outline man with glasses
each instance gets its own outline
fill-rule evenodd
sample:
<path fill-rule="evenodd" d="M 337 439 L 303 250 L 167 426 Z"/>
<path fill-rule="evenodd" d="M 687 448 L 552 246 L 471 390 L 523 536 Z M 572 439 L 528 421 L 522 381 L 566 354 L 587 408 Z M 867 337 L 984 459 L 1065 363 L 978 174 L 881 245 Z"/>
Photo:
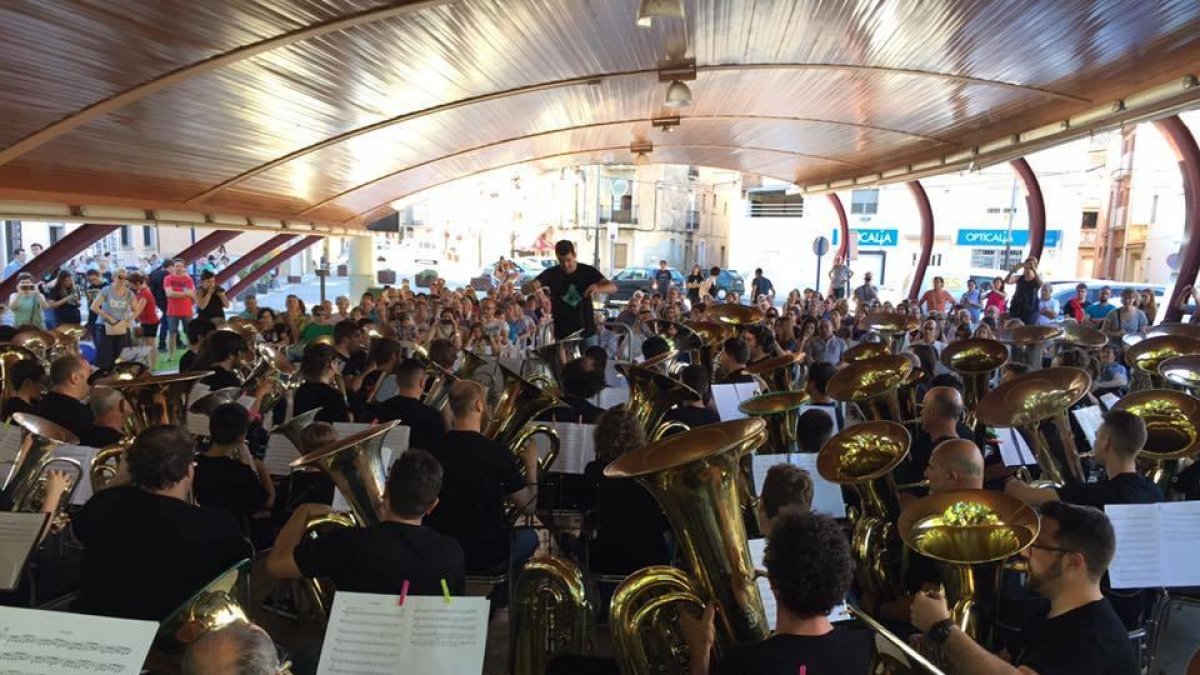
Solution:
<path fill-rule="evenodd" d="M 1112 559 L 1116 545 L 1114 532 L 1107 516 L 1097 509 L 1050 501 L 1040 507 L 1041 529 L 1036 541 L 1022 554 L 1029 560 L 1028 587 L 1049 599 L 1049 612 L 1023 628 L 1015 644 L 1010 645 L 1011 662 L 974 642 L 952 619 L 944 597 L 935 592 L 917 594 L 912 601 L 911 622 L 939 646 L 942 657 L 948 659 L 956 672 L 966 675 L 1137 675 L 1140 671 L 1124 626 L 1101 591 L 1100 582 Z"/>

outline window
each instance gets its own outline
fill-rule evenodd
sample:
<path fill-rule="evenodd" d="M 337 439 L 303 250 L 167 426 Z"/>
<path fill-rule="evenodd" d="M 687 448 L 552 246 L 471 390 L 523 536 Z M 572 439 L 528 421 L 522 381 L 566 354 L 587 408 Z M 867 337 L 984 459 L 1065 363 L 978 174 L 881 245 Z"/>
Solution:
<path fill-rule="evenodd" d="M 53 245 L 59 241 L 65 234 L 65 225 L 49 225 L 49 233 L 50 245 Z"/>
<path fill-rule="evenodd" d="M 1082 211 L 1081 228 L 1084 229 L 1093 229 L 1097 228 L 1098 220 L 1098 211 Z"/>
<path fill-rule="evenodd" d="M 1007 260 L 1004 256 L 1005 249 L 971 249 L 971 266 L 979 268 L 1002 269 L 1009 269 L 1023 260 L 1023 251 L 1020 247 L 1008 250 Z"/>
<path fill-rule="evenodd" d="M 878 211 L 878 207 L 879 189 L 861 189 L 859 190 L 853 190 L 851 194 L 851 213 L 859 215 L 876 215 Z"/>
<path fill-rule="evenodd" d="M 131 237 L 131 227 L 127 225 L 120 226 L 120 244 L 122 248 L 132 248 Z"/>
<path fill-rule="evenodd" d="M 804 196 L 797 194 L 789 195 L 783 190 L 773 190 L 771 191 L 755 191 L 748 194 L 750 217 L 754 218 L 761 217 L 802 217 L 804 213 Z"/>
<path fill-rule="evenodd" d="M 992 207 L 986 209 L 987 215 L 997 215 L 1016 214 L 1016 208 L 1010 207 L 998 208 L 1000 207 Z"/>
<path fill-rule="evenodd" d="M 146 226 L 142 227 L 143 239 L 143 246 L 149 248 L 154 246 L 154 238 L 155 232 L 153 228 Z"/>

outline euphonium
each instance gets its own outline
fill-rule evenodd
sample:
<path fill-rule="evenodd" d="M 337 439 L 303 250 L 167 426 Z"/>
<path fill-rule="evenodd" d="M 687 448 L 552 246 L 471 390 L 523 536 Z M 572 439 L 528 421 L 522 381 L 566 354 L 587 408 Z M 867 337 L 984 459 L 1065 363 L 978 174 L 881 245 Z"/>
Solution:
<path fill-rule="evenodd" d="M 112 382 L 98 386 L 114 389 L 120 392 L 130 404 L 133 410 L 131 419 L 134 435 L 158 424 L 185 425 L 189 398 L 194 385 L 200 380 L 212 374 L 212 370 L 186 373 L 148 376 L 133 380 Z"/>
<path fill-rule="evenodd" d="M 203 634 L 239 621 L 251 622 L 245 609 L 249 599 L 249 577 L 251 561 L 247 559 L 239 562 L 206 585 L 169 615 L 160 625 L 151 654 L 151 661 L 157 661 L 160 667 L 177 670 L 179 660 L 188 646 Z"/>
<path fill-rule="evenodd" d="M 1131 372 L 1129 391 L 1168 388 L 1168 383 L 1158 372 L 1158 365 L 1168 359 L 1180 356 L 1200 354 L 1200 339 L 1177 335 L 1163 335 L 1147 338 L 1128 348 L 1125 354 L 1126 363 L 1130 366 Z"/>
<path fill-rule="evenodd" d="M 856 404 L 864 419 L 903 422 L 907 419 L 902 408 L 898 389 L 907 379 L 913 371 L 912 363 L 902 355 L 887 355 L 855 362 L 840 369 L 828 382 L 827 393 L 833 400 Z"/>
<path fill-rule="evenodd" d="M 654 434 L 668 411 L 675 406 L 684 402 L 699 399 L 700 395 L 690 387 L 667 376 L 642 366 L 627 364 L 616 364 L 616 370 L 626 378 L 629 389 L 629 397 L 626 407 L 640 424 L 647 435 Z"/>
<path fill-rule="evenodd" d="M 85 478 L 81 465 L 73 459 L 54 456 L 55 450 L 63 444 L 76 445 L 80 440 L 68 430 L 48 420 L 27 413 L 15 413 L 11 419 L 27 432 L 7 480 L 0 493 L 9 500 L 14 511 L 38 511 L 48 496 L 45 492 L 47 474 L 56 464 L 76 474 L 66 487 L 54 519 L 60 518 L 65 511 L 80 481 Z"/>
<path fill-rule="evenodd" d="M 532 351 L 544 368 L 544 372 L 562 391 L 562 372 L 566 363 L 581 356 L 582 332 L 577 332 L 559 341 L 548 343 L 534 349 Z"/>
<path fill-rule="evenodd" d="M 878 334 L 888 345 L 892 354 L 898 354 L 905 350 L 909 334 L 918 326 L 918 320 L 907 313 L 891 312 L 878 312 L 868 316 L 866 320 L 866 326 L 869 331 Z"/>
<path fill-rule="evenodd" d="M 513 592 L 515 603 L 512 610 L 513 658 L 513 674 L 518 675 L 542 675 L 549 661 L 557 654 L 584 654 L 589 652 L 591 647 L 593 609 L 587 596 L 583 574 L 573 562 L 557 556 L 539 555 L 528 561 L 522 568 L 516 580 Z"/>
<path fill-rule="evenodd" d="M 2 382 L 2 400 L 6 401 L 15 394 L 12 381 L 11 372 L 12 367 L 19 361 L 40 361 L 39 357 L 27 348 L 9 344 L 1 344 L 0 349 L 0 382 Z"/>
<path fill-rule="evenodd" d="M 126 452 L 133 442 L 133 438 L 125 438 L 118 442 L 100 449 L 92 458 L 88 471 L 92 484 L 93 491 L 97 492 L 107 487 L 109 483 L 120 474 L 124 457 Z"/>
<path fill-rule="evenodd" d="M 550 468 L 559 453 L 560 441 L 557 433 L 547 424 L 530 425 L 532 421 L 542 412 L 564 404 L 560 399 L 531 383 L 504 366 L 499 364 L 503 385 L 503 390 L 483 431 L 483 435 L 504 445 L 515 453 L 535 435 L 546 435 L 550 445 L 549 452 L 539 460 L 539 468 L 544 471 Z"/>
<path fill-rule="evenodd" d="M 321 412 L 322 408 L 319 407 L 294 416 L 286 422 L 275 427 L 270 430 L 270 434 L 280 434 L 286 437 L 300 453 L 304 454 L 306 449 L 303 442 L 303 431 L 314 422 L 317 415 Z"/>
<path fill-rule="evenodd" d="M 1183 461 L 1195 458 L 1200 452 L 1200 399 L 1177 390 L 1150 389 L 1131 393 L 1120 399 L 1114 406 L 1114 410 L 1125 410 L 1142 418 L 1147 427 L 1147 438 L 1145 446 L 1138 455 L 1139 466 L 1151 481 L 1157 484 L 1165 495 L 1169 492 L 1175 477 L 1180 472 Z"/>
<path fill-rule="evenodd" d="M 766 386 L 764 393 L 789 391 L 795 389 L 795 368 L 804 358 L 803 353 L 784 353 L 777 356 L 764 359 L 745 368 L 745 372 L 762 381 Z"/>
<path fill-rule="evenodd" d="M 796 452 L 796 422 L 799 409 L 809 401 L 808 393 L 796 391 L 778 391 L 760 395 L 743 401 L 737 408 L 746 416 L 762 418 L 767 423 L 768 440 L 764 447 L 769 454 L 778 454 Z"/>
<path fill-rule="evenodd" d="M 892 472 L 907 457 L 911 436 L 904 426 L 891 421 L 871 421 L 852 426 L 835 435 L 821 448 L 817 460 L 818 471 L 825 480 L 853 488 L 860 498 L 860 505 L 848 514 L 853 527 L 852 540 L 852 553 L 857 563 L 855 573 L 863 589 L 873 598 L 880 601 L 893 599 L 903 594 L 903 552 L 894 524 L 900 513 L 897 491 Z"/>
<path fill-rule="evenodd" d="M 1021 500 L 996 491 L 965 489 L 930 495 L 911 503 L 902 511 L 897 526 L 904 543 L 913 551 L 939 562 L 952 617 L 959 628 L 977 642 L 990 650 L 999 648 L 994 639 L 1001 580 L 1005 560 L 1025 549 L 1036 539 L 1041 524 L 1037 512 Z"/>
<path fill-rule="evenodd" d="M 386 435 L 399 421 L 392 421 L 381 424 L 339 440 L 325 447 L 306 454 L 290 463 L 293 470 L 311 467 L 319 469 L 328 475 L 349 504 L 355 519 L 362 526 L 378 525 L 382 520 L 380 509 L 387 476 L 387 467 L 384 463 L 383 446 Z"/>
<path fill-rule="evenodd" d="M 1067 411 L 1090 390 L 1091 377 L 1086 371 L 1070 367 L 1054 367 L 1022 374 L 1004 383 L 986 394 L 980 401 L 977 412 L 977 420 L 986 426 L 1018 428 L 1029 444 L 1041 469 L 1043 478 L 1057 484 L 1080 482 L 1084 479 Z M 1052 421 L 1063 453 L 1057 454 L 1052 449 L 1048 433 L 1043 427 L 1043 422 Z"/>
<path fill-rule="evenodd" d="M 608 478 L 633 478 L 650 491 L 667 516 L 690 577 L 671 567 L 653 566 L 634 572 L 616 589 L 610 612 L 610 624 L 622 673 L 673 672 L 645 668 L 671 666 L 683 673 L 678 655 L 682 644 L 666 618 L 676 609 L 675 600 L 717 604 L 717 644 L 724 646 L 760 640 L 768 636 L 767 622 L 749 554 L 739 498 L 738 479 L 742 457 L 766 441 L 766 429 L 763 420 L 743 419 L 708 425 L 670 437 L 625 454 L 603 470 Z"/>
<path fill-rule="evenodd" d="M 1008 358 L 1007 350 L 1003 344 L 996 340 L 973 338 L 953 342 L 943 349 L 940 357 L 943 364 L 960 375 L 963 383 L 963 395 L 964 405 L 967 411 L 967 425 L 974 430 L 976 424 L 975 412 L 984 394 L 988 391 L 991 380 L 995 372 Z"/>
<path fill-rule="evenodd" d="M 1042 369 L 1046 345 L 1052 340 L 1059 338 L 1063 335 L 1063 330 L 1059 326 L 1043 325 L 1032 325 L 1030 326 L 1019 326 L 1015 328 L 998 330 L 995 337 L 999 342 L 1010 345 L 1014 350 L 1011 360 L 1025 362 L 1033 371 Z"/>

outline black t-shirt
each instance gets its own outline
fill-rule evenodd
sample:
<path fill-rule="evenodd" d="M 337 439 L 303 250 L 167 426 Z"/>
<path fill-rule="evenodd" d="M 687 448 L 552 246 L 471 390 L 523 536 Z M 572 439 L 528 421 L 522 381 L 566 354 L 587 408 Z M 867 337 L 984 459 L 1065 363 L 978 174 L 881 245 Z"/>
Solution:
<path fill-rule="evenodd" d="M 385 522 L 377 526 L 362 528 L 335 528 L 314 539 L 306 539 L 295 549 L 294 558 L 304 576 L 330 579 L 339 591 L 399 595 L 405 581 L 409 582 L 408 593 L 414 595 L 442 595 L 441 580 L 445 579 L 451 594 L 464 594 L 465 578 L 465 564 L 463 549 L 456 540 L 426 527 L 393 522 Z"/>
<path fill-rule="evenodd" d="M 198 310 L 197 317 L 212 320 L 225 320 L 225 308 L 222 299 L 226 292 L 222 289 L 218 288 L 211 296 L 207 304 Z"/>
<path fill-rule="evenodd" d="M 959 422 L 956 429 L 956 436 L 948 436 L 936 438 L 931 438 L 930 434 L 922 430 L 918 431 L 912 443 L 908 457 L 896 468 L 894 475 L 897 483 L 912 483 L 922 480 L 932 454 L 933 448 L 943 441 L 958 438 L 971 439 L 974 432 Z"/>
<path fill-rule="evenodd" d="M 561 398 L 566 405 L 553 408 L 544 412 L 537 417 L 537 421 L 569 422 L 583 424 L 595 424 L 605 411 L 587 400 L 576 396 L 566 395 Z"/>
<path fill-rule="evenodd" d="M 504 517 L 505 496 L 520 490 L 525 482 L 518 470 L 514 454 L 506 447 L 476 432 L 450 430 L 433 453 L 442 464 L 444 471 L 440 502 L 428 519 L 427 525 L 458 540 L 465 550 L 467 569 L 474 571 L 490 569 L 504 560 L 508 550 L 509 526 Z"/>
<path fill-rule="evenodd" d="M 819 636 L 775 635 L 763 641 L 735 646 L 715 664 L 714 675 L 795 675 L 802 672 L 811 675 L 868 675 L 875 651 L 873 633 L 863 630 L 835 628 L 832 632 Z"/>
<path fill-rule="evenodd" d="M 695 288 L 688 288 L 687 292 L 689 300 L 693 307 L 700 302 L 699 287 Z M 706 277 L 700 274 L 691 274 L 686 279 L 686 285 L 703 283 Z"/>
<path fill-rule="evenodd" d="M 321 408 L 315 420 L 332 423 L 349 421 L 349 412 L 346 399 L 337 389 L 330 385 L 312 381 L 306 381 L 298 387 L 294 395 L 293 404 L 293 415 L 298 415 L 316 408 Z"/>
<path fill-rule="evenodd" d="M 1038 280 L 1026 280 L 1023 274 L 1016 279 L 1016 288 L 1010 302 L 1010 313 L 1021 319 L 1037 310 L 1038 304 L 1038 293 L 1040 286 Z"/>
<path fill-rule="evenodd" d="M 212 374 L 200 380 L 200 383 L 208 387 L 210 391 L 216 391 L 220 389 L 235 387 L 240 388 L 243 386 L 242 381 L 232 372 L 219 367 L 215 367 Z M 181 361 L 181 372 L 184 372 L 182 368 L 182 358 Z"/>
<path fill-rule="evenodd" d="M 665 415 L 664 420 L 681 422 L 693 429 L 704 425 L 717 423 L 721 421 L 718 413 L 710 408 L 706 407 L 698 407 L 687 405 L 683 405 L 672 409 Z"/>
<path fill-rule="evenodd" d="M 616 479 L 604 477 L 603 471 L 608 462 L 594 460 L 585 467 L 584 476 L 595 488 L 594 524 L 596 537 L 590 548 L 590 563 L 593 570 L 613 574 L 627 574 L 649 565 L 668 564 L 670 556 L 664 536 L 669 530 L 669 523 L 654 497 L 633 479 L 627 478 Z"/>
<path fill-rule="evenodd" d="M 381 404 L 377 408 L 377 417 L 380 422 L 399 420 L 402 425 L 408 426 L 410 430 L 409 447 L 430 449 L 438 446 L 447 432 L 443 416 L 435 409 L 414 398 L 396 395 Z"/>
<path fill-rule="evenodd" d="M 1040 618 L 1020 633 L 1021 644 L 1014 661 L 1015 666 L 1027 666 L 1041 675 L 1137 675 L 1141 672 L 1136 662 L 1126 629 L 1106 598 L 1085 605 L 1053 618 Z"/>
<path fill-rule="evenodd" d="M 200 505 L 221 508 L 242 521 L 265 507 L 269 494 L 260 482 L 254 469 L 237 460 L 227 457 L 214 457 L 199 455 L 196 459 L 195 473 L 193 487 L 195 498 Z"/>
<path fill-rule="evenodd" d="M 596 268 L 578 262 L 575 273 L 568 275 L 560 264 L 545 270 L 535 279 L 549 292 L 552 302 L 552 314 L 555 338 L 561 339 L 581 329 L 585 338 L 595 334 L 594 309 L 592 299 L 584 294 L 585 290 L 592 285 L 603 282 L 605 278 Z"/>
<path fill-rule="evenodd" d="M 1141 473 L 1125 473 L 1094 483 L 1065 485 L 1057 489 L 1060 501 L 1100 508 L 1110 504 L 1145 504 L 1166 501 L 1161 489 Z"/>
<path fill-rule="evenodd" d="M 57 324 L 81 324 L 81 312 L 79 303 L 83 301 L 81 297 L 79 302 L 66 302 L 52 310 Z M 77 291 L 73 286 L 69 289 L 62 289 L 56 286 L 48 294 L 47 299 L 51 301 L 57 301 L 66 297 L 77 296 Z"/>
<path fill-rule="evenodd" d="M 191 505 L 179 499 L 152 494 L 134 486 L 119 486 L 96 493 L 70 520 L 75 534 L 84 545 L 81 583 L 76 609 L 82 613 L 160 621 L 208 583 L 240 560 L 250 557 L 250 550 L 234 518 L 224 511 Z"/>
<path fill-rule="evenodd" d="M 663 300 L 667 300 L 672 280 L 672 276 L 669 270 L 660 269 L 654 272 L 654 278 L 655 282 L 654 287 L 655 292 L 658 292 Z"/>
<path fill-rule="evenodd" d="M 120 442 L 123 436 L 122 433 L 114 429 L 91 424 L 78 435 L 80 439 L 80 444 L 87 447 L 102 448 Z"/>
<path fill-rule="evenodd" d="M 10 422 L 14 413 L 20 413 L 35 414 L 33 405 L 18 397 L 14 396 L 5 400 L 3 404 L 3 422 Z"/>
<path fill-rule="evenodd" d="M 49 392 L 41 397 L 34 409 L 33 414 L 55 423 L 67 429 L 77 436 L 81 436 L 93 423 L 94 418 L 89 406 L 74 398 L 57 392 Z"/>
<path fill-rule="evenodd" d="M 178 366 L 181 373 L 196 370 L 195 366 L 198 356 L 193 350 L 188 349 L 181 355 Z"/>
<path fill-rule="evenodd" d="M 165 277 L 171 274 L 170 270 L 165 266 L 156 270 L 149 275 L 147 282 L 152 294 L 159 309 L 165 311 L 167 304 L 167 297 L 165 292 L 164 283 Z"/>

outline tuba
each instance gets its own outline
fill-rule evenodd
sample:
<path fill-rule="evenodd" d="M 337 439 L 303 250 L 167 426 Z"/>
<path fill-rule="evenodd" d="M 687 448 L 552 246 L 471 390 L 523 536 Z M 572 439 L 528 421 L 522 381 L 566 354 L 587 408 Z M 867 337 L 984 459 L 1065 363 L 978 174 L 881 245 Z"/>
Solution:
<path fill-rule="evenodd" d="M 1060 338 L 1062 343 L 1072 347 L 1077 347 L 1089 352 L 1099 349 L 1108 343 L 1107 336 L 1100 330 L 1073 322 L 1064 322 L 1061 326 L 1063 332 Z"/>
<path fill-rule="evenodd" d="M 95 370 L 88 376 L 88 384 L 94 386 L 122 382 L 126 382 L 139 379 L 147 375 L 149 370 L 144 364 L 137 362 L 120 362 L 108 367 Z"/>
<path fill-rule="evenodd" d="M 881 336 L 890 349 L 891 354 L 898 354 L 905 350 L 909 334 L 917 328 L 918 320 L 906 313 L 900 312 L 878 312 L 869 315 L 866 320 L 866 326 L 868 330 Z"/>
<path fill-rule="evenodd" d="M 1010 329 L 1004 329 L 997 331 L 996 338 L 999 342 L 1010 345 L 1013 349 L 1012 360 L 1024 362 L 1034 371 L 1042 369 L 1045 350 L 1047 343 L 1060 337 L 1064 334 L 1063 329 L 1057 326 L 1045 325 L 1033 325 L 1031 326 L 1020 326 Z"/>
<path fill-rule="evenodd" d="M 738 329 L 747 326 L 760 323 L 764 320 L 765 314 L 758 308 L 732 303 L 724 303 L 706 306 L 706 315 L 716 322 L 734 327 Z"/>
<path fill-rule="evenodd" d="M 746 367 L 744 371 L 765 384 L 764 392 L 781 392 L 795 389 L 794 368 L 804 360 L 804 353 L 784 353 L 777 356 L 767 358 Z"/>
<path fill-rule="evenodd" d="M 543 366 L 543 373 L 558 386 L 559 390 L 563 390 L 562 379 L 563 368 L 566 363 L 581 356 L 582 331 L 578 331 L 559 341 L 547 343 L 532 350 L 534 354 Z M 460 370 L 457 377 L 465 377 Z"/>
<path fill-rule="evenodd" d="M 1200 449 L 1200 399 L 1180 391 L 1160 389 L 1150 389 L 1131 393 L 1120 399 L 1114 406 L 1113 410 L 1125 410 L 1142 418 L 1147 428 L 1147 443 L 1138 456 L 1138 463 L 1149 479 L 1158 485 L 1165 496 L 1185 461 L 1196 457 Z"/>
<path fill-rule="evenodd" d="M 255 359 L 251 368 L 243 379 L 242 395 L 254 396 L 262 378 L 266 378 L 272 383 L 272 388 L 259 403 L 259 412 L 265 415 L 269 412 L 294 389 L 300 385 L 299 378 L 294 377 L 289 373 L 284 373 L 278 366 L 277 361 L 280 357 L 279 350 L 267 343 L 255 343 L 248 340 L 255 352 Z"/>
<path fill-rule="evenodd" d="M 188 400 L 195 384 L 200 380 L 212 374 L 212 370 L 186 373 L 145 376 L 138 379 L 110 382 L 96 386 L 118 390 L 126 399 L 134 411 L 130 419 L 133 436 L 157 424 L 167 424 L 181 426 L 186 425 L 186 415 L 188 408 Z"/>
<path fill-rule="evenodd" d="M 1144 339 L 1127 349 L 1125 354 L 1126 362 L 1130 367 L 1132 374 L 1129 391 L 1167 388 L 1168 383 L 1158 372 L 1158 365 L 1168 359 L 1186 355 L 1200 354 L 1200 338 L 1193 338 L 1180 335 L 1161 335 Z"/>
<path fill-rule="evenodd" d="M 538 415 L 552 408 L 565 405 L 561 400 L 526 380 L 504 366 L 498 364 L 503 382 L 503 390 L 483 431 L 483 435 L 504 445 L 515 453 L 535 435 L 545 435 L 549 441 L 550 447 L 546 455 L 539 460 L 539 470 L 546 471 L 552 465 L 559 451 L 560 440 L 556 431 L 547 424 L 530 424 Z"/>
<path fill-rule="evenodd" d="M 876 600 L 891 600 L 904 594 L 903 574 L 904 564 L 903 551 L 894 524 L 900 513 L 897 490 L 892 472 L 907 456 L 911 437 L 905 426 L 889 421 L 870 421 L 852 426 L 832 437 L 821 449 L 817 458 L 817 469 L 822 478 L 833 483 L 853 488 L 860 498 L 860 505 L 849 512 L 852 529 L 851 551 L 856 563 L 855 573 L 862 588 Z"/>
<path fill-rule="evenodd" d="M 47 499 L 46 488 L 47 473 L 57 464 L 67 468 L 75 474 L 74 479 L 69 481 L 59 502 L 58 511 L 52 515 L 52 521 L 61 519 L 80 481 L 84 479 L 83 470 L 79 463 L 73 459 L 54 456 L 54 452 L 62 445 L 78 445 L 79 439 L 68 430 L 46 419 L 25 413 L 15 413 L 12 417 L 13 421 L 27 432 L 7 480 L 0 493 L 9 500 L 14 511 L 31 512 L 39 511 Z"/>
<path fill-rule="evenodd" d="M 1092 377 L 1085 371 L 1070 367 L 1054 367 L 1022 374 L 1006 382 L 989 392 L 981 399 L 977 411 L 977 420 L 982 424 L 994 427 L 1014 427 L 1020 430 L 1033 451 L 1043 478 L 1057 484 L 1082 482 L 1083 474 L 1069 418 L 1069 409 L 1089 392 Z M 1045 421 L 1052 421 L 1062 453 L 1055 453 L 1051 446 L 1049 432 L 1042 428 Z"/>
<path fill-rule="evenodd" d="M 718 605 L 716 627 L 718 644 L 724 646 L 760 640 L 768 635 L 767 622 L 748 550 L 738 488 L 741 458 L 766 441 L 765 422 L 755 419 L 743 419 L 708 425 L 660 440 L 621 456 L 603 470 L 608 478 L 634 478 L 653 495 L 668 517 L 689 576 L 672 567 L 651 566 L 631 574 L 614 592 L 609 621 L 622 673 L 672 672 L 659 670 L 665 666 L 679 667 L 682 644 L 670 620 L 678 601 Z"/>
<path fill-rule="evenodd" d="M 56 344 L 52 352 L 55 357 L 80 354 L 80 340 L 89 334 L 87 328 L 78 324 L 60 324 L 50 331 L 56 338 Z"/>
<path fill-rule="evenodd" d="M 799 409 L 809 401 L 808 393 L 796 391 L 777 391 L 760 395 L 746 400 L 739 404 L 738 410 L 746 416 L 761 418 L 766 422 L 768 439 L 765 445 L 767 454 L 780 454 L 796 452 L 796 425 Z"/>
<path fill-rule="evenodd" d="M 54 350 L 58 343 L 58 339 L 53 333 L 28 325 L 20 328 L 15 336 L 11 339 L 11 344 L 18 347 L 24 347 L 34 354 L 46 365 L 54 358 Z"/>
<path fill-rule="evenodd" d="M 976 430 L 976 410 L 982 397 L 986 394 L 995 371 L 1008 360 L 1008 352 L 1004 345 L 996 340 L 973 338 L 953 342 L 944 348 L 941 355 L 941 360 L 944 365 L 960 375 L 963 383 L 963 399 L 967 414 L 966 425 Z M 975 433 L 979 437 L 979 429 Z"/>
<path fill-rule="evenodd" d="M 864 341 L 844 351 L 841 357 L 842 363 L 848 364 L 870 359 L 891 354 L 891 350 L 889 346 L 881 342 L 868 342 Z"/>
<path fill-rule="evenodd" d="M 648 436 L 654 436 L 666 414 L 673 407 L 684 402 L 700 398 L 699 394 L 690 387 L 674 379 L 645 367 L 631 364 L 616 364 L 616 370 L 626 378 L 629 388 L 629 397 L 626 407 L 632 413 Z"/>
<path fill-rule="evenodd" d="M 579 654 L 590 652 L 593 623 L 593 608 L 587 596 L 583 574 L 574 563 L 558 556 L 538 555 L 525 564 L 516 580 L 513 592 L 515 603 L 512 612 L 513 656 L 513 674 L 518 675 L 541 675 L 554 655 L 562 653 Z"/>
<path fill-rule="evenodd" d="M 492 364 L 470 350 L 464 350 L 455 364 L 454 374 L 459 378 L 477 381 L 490 390 L 495 379 L 491 372 Z"/>
<path fill-rule="evenodd" d="M 327 474 L 350 505 L 354 519 L 358 524 L 367 526 L 380 524 L 382 517 L 380 510 L 387 477 L 387 467 L 384 463 L 383 444 L 386 436 L 399 421 L 392 421 L 381 424 L 339 440 L 325 447 L 306 454 L 290 463 L 292 470 L 318 469 Z"/>
<path fill-rule="evenodd" d="M 1145 337 L 1147 338 L 1165 335 L 1172 335 L 1188 337 L 1195 339 L 1200 340 L 1200 325 L 1195 324 L 1177 323 L 1163 323 L 1148 328 Z"/>
<path fill-rule="evenodd" d="M 286 422 L 271 429 L 269 434 L 280 434 L 286 437 L 300 453 L 304 455 L 303 430 L 315 421 L 317 415 L 321 412 L 322 408 L 318 407 L 295 416 Z"/>
<path fill-rule="evenodd" d="M 887 355 L 852 363 L 839 370 L 828 382 L 827 395 L 840 402 L 853 403 L 860 411 L 863 419 L 905 422 L 907 418 L 900 397 L 899 388 L 907 382 L 914 371 L 913 365 L 909 359 L 899 355 Z"/>
<path fill-rule="evenodd" d="M 717 361 L 715 356 L 722 348 L 725 341 L 735 335 L 736 329 L 729 325 L 710 321 L 686 321 L 681 323 L 698 336 L 701 343 L 694 356 L 693 363 L 699 363 L 705 366 L 708 372 L 715 378 Z"/>
<path fill-rule="evenodd" d="M 160 624 L 149 659 L 151 672 L 178 672 L 179 662 L 188 646 L 203 634 L 240 621 L 251 622 L 244 608 L 248 604 L 251 561 L 247 559 L 239 562 L 206 585 L 174 611 Z"/>
<path fill-rule="evenodd" d="M 996 491 L 964 489 L 935 494 L 916 500 L 901 512 L 897 527 L 904 544 L 913 551 L 939 562 L 953 619 L 960 629 L 977 642 L 990 650 L 998 649 L 995 637 L 1002 574 L 1006 560 L 1029 547 L 1036 538 L 1040 528 L 1040 520 L 1036 511 L 1021 500 Z"/>
<path fill-rule="evenodd" d="M 1160 362 L 1157 369 L 1159 374 L 1164 380 L 1193 394 L 1200 393 L 1200 353 L 1191 355 L 1179 356 L 1166 359 Z"/>

